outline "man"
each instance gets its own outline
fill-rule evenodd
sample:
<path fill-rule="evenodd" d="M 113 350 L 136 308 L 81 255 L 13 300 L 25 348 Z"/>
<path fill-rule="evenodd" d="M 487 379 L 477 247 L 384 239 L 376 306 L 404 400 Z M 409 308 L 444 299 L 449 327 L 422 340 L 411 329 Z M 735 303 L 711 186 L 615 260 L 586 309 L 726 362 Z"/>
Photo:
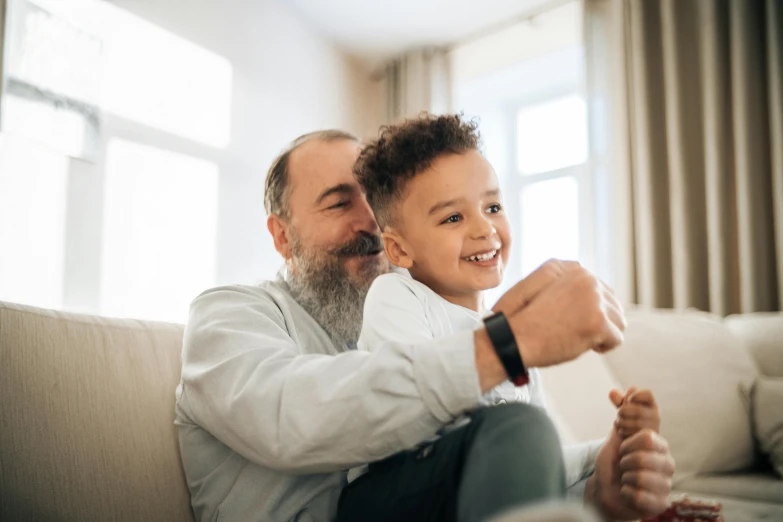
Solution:
<path fill-rule="evenodd" d="M 378 461 L 432 438 L 443 425 L 478 406 L 480 395 L 509 377 L 486 329 L 465 332 L 418 346 L 384 344 L 370 353 L 353 350 L 361 327 L 362 301 L 373 279 L 390 268 L 383 255 L 378 226 L 351 170 L 361 148 L 353 136 L 337 131 L 324 131 L 300 137 L 273 163 L 267 178 L 265 199 L 270 234 L 287 264 L 277 280 L 256 286 L 221 287 L 205 292 L 193 302 L 184 341 L 182 379 L 177 391 L 176 417 L 184 466 L 197 520 L 333 521 L 348 467 Z M 511 289 L 494 308 L 506 315 L 522 360 L 529 367 L 546 367 L 570 360 L 590 349 L 605 351 L 622 342 L 623 312 L 612 292 L 576 264 L 551 262 Z M 609 518 L 633 519 L 658 513 L 666 507 L 674 465 L 663 438 L 644 430 L 620 444 L 618 437 L 610 438 L 595 458 L 595 472 L 587 481 L 583 498 Z M 509 453 L 524 426 L 507 427 L 503 405 L 477 423 L 470 423 L 456 458 L 463 462 L 456 475 L 439 478 L 472 487 L 455 488 L 453 498 L 436 499 L 491 509 L 482 500 L 497 482 L 524 477 L 525 469 L 497 465 L 480 472 L 474 463 L 479 452 L 490 463 Z M 524 455 L 541 451 L 551 456 L 554 479 L 562 465 L 560 451 L 552 452 L 552 440 L 537 440 L 525 445 Z M 400 500 L 426 497 L 421 490 L 401 493 Z M 530 422 L 538 426 L 549 422 L 544 415 L 533 416 Z M 379 506 L 378 520 L 395 518 Z M 483 518 L 488 512 L 465 515 L 462 519 Z M 423 452 L 411 461 L 428 461 L 430 455 Z M 432 454 L 440 454 L 437 441 Z"/>

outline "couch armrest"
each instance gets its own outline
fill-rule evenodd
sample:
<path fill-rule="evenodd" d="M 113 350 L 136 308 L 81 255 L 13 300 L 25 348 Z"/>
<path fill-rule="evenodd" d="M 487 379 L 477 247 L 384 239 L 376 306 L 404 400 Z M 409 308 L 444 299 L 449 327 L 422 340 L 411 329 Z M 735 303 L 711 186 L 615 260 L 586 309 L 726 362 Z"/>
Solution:
<path fill-rule="evenodd" d="M 783 377 L 783 312 L 760 312 L 728 316 L 724 321 L 725 325 L 739 338 L 752 357 L 762 375 L 777 377 Z"/>

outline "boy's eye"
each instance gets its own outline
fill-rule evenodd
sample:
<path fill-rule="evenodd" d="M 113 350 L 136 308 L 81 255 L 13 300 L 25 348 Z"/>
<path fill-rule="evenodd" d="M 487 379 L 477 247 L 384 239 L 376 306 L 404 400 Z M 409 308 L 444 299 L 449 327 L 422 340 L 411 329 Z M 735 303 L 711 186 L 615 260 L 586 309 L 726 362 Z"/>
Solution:
<path fill-rule="evenodd" d="M 490 205 L 487 210 L 490 213 L 497 213 L 501 211 L 502 209 L 501 205 L 499 204 L 492 204 L 494 205 Z"/>
<path fill-rule="evenodd" d="M 459 222 L 461 220 L 461 216 L 457 215 L 459 214 L 455 214 L 448 217 L 443 221 L 442 220 L 442 224 Z"/>

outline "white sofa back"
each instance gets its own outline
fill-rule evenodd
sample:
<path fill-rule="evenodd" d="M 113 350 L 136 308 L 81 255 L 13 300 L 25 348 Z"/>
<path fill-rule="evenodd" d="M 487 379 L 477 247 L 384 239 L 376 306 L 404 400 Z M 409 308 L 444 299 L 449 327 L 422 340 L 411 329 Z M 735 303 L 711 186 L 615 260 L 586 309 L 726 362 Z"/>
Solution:
<path fill-rule="evenodd" d="M 780 355 L 783 364 L 783 314 L 748 314 L 724 319 L 704 312 L 630 309 L 628 313 L 629 324 L 623 346 L 603 356 L 591 352 L 570 363 L 541 371 L 548 396 L 564 441 L 580 441 L 607 436 L 615 416 L 615 410 L 607 398 L 612 387 L 624 389 L 632 385 L 653 390 L 659 402 L 662 418 L 661 432 L 668 440 L 678 465 L 677 481 L 699 473 L 736 471 L 751 468 L 756 457 L 746 390 L 760 373 L 753 355 L 764 353 L 769 358 Z"/>

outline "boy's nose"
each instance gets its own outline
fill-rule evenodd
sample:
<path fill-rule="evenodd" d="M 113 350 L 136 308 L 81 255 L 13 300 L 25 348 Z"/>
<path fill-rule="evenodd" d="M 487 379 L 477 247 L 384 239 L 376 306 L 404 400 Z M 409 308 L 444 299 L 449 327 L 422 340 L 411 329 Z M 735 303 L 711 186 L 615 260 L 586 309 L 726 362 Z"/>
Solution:
<path fill-rule="evenodd" d="M 472 236 L 476 239 L 486 239 L 492 236 L 495 231 L 494 226 L 490 220 L 483 216 L 481 216 L 475 220 L 474 225 L 472 232 Z"/>

